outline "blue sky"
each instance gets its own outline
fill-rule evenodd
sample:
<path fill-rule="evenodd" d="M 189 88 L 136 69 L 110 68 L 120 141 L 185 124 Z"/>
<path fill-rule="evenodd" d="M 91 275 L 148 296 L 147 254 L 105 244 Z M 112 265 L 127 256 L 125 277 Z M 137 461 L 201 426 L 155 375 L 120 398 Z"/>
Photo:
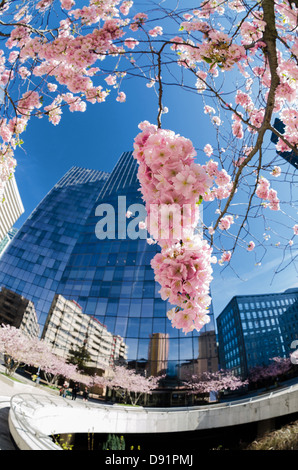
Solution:
<path fill-rule="evenodd" d="M 72 165 L 103 170 L 110 172 L 123 151 L 132 150 L 134 138 L 139 131 L 137 124 L 145 119 L 156 124 L 158 101 L 153 89 L 146 88 L 145 81 L 128 80 L 122 87 L 128 97 L 126 103 L 115 102 L 116 93 L 114 89 L 106 102 L 96 105 L 88 104 L 86 113 L 71 113 L 65 110 L 59 125 L 55 127 L 45 119 L 32 119 L 22 137 L 24 141 L 23 148 L 16 151 L 17 162 L 16 178 L 25 209 L 25 213 L 14 226 L 19 228 L 44 196 Z M 297 273 L 293 264 L 273 278 L 274 272 L 278 266 L 283 255 L 282 249 L 270 249 L 270 244 L 278 242 L 278 236 L 273 236 L 268 247 L 267 255 L 260 266 L 255 266 L 260 259 L 255 254 L 240 250 L 234 259 L 233 268 L 216 266 L 214 270 L 214 279 L 211 286 L 216 317 L 234 295 L 279 292 L 291 287 L 297 286 Z M 164 105 L 169 108 L 169 113 L 163 116 L 163 127 L 168 128 L 192 140 L 195 147 L 200 150 L 210 141 L 209 120 L 203 112 L 201 101 L 192 93 L 188 93 L 176 87 L 170 87 L 164 91 Z M 203 153 L 199 151 L 197 162 L 203 164 L 207 159 Z M 290 250 L 286 250 L 285 256 L 290 259 Z M 295 242 L 291 252 L 295 250 Z M 209 217 L 205 210 L 204 216 Z"/>

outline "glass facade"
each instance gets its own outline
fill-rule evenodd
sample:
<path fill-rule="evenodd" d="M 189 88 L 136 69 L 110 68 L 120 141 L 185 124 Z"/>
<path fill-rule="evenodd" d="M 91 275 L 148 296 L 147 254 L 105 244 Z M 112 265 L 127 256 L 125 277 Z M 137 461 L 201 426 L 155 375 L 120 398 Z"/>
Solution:
<path fill-rule="evenodd" d="M 286 307 L 284 313 L 281 318 L 280 324 L 282 335 L 284 339 L 284 344 L 287 357 L 298 347 L 298 294 L 294 302 L 290 302 L 290 306 Z"/>
<path fill-rule="evenodd" d="M 137 163 L 130 152 L 126 152 L 121 157 L 99 195 L 74 248 L 56 291 L 66 298 L 76 300 L 85 313 L 94 317 L 105 326 L 111 334 L 120 336 L 126 345 L 127 363 L 131 367 L 151 375 L 161 371 L 174 378 L 184 378 L 188 372 L 217 369 L 217 357 L 213 316 L 211 312 L 211 322 L 200 332 L 185 334 L 173 328 L 166 316 L 167 309 L 173 307 L 159 297 L 160 286 L 154 279 L 154 275 L 150 262 L 158 249 L 158 245 L 149 245 L 146 240 L 147 234 L 146 230 L 141 230 L 135 240 L 129 236 L 129 225 L 136 225 L 135 220 L 144 220 L 145 212 L 137 178 Z M 97 225 L 103 218 L 96 214 L 104 215 L 101 208 L 114 208 L 115 227 L 105 227 L 106 238 L 98 239 Z M 128 209 L 133 210 L 136 204 L 143 205 L 143 213 L 136 214 L 137 218 L 126 219 L 125 214 Z"/>
<path fill-rule="evenodd" d="M 4 286 L 23 296 L 34 303 L 39 323 L 44 324 L 60 279 L 67 264 L 69 257 L 83 227 L 90 210 L 108 174 L 103 172 L 72 167 L 44 198 L 32 213 L 12 240 L 0 259 L 0 286 Z"/>
<path fill-rule="evenodd" d="M 273 357 L 289 357 L 290 343 L 298 334 L 298 322 L 291 321 L 297 311 L 298 289 L 291 289 L 282 293 L 233 297 L 233 298 L 218 317 L 217 321 L 219 348 L 219 359 L 221 368 L 232 369 L 239 375 L 246 376 L 251 368 L 260 365 L 267 365 Z"/>
<path fill-rule="evenodd" d="M 102 326 L 100 334 L 119 339 L 122 348 L 121 361 L 147 375 L 165 373 L 174 387 L 189 375 L 218 369 L 217 348 L 213 312 L 209 311 L 211 320 L 200 332 L 195 331 L 186 335 L 172 326 L 166 315 L 167 310 L 172 307 L 160 298 L 160 286 L 154 279 L 154 274 L 150 263 L 159 246 L 147 244 L 147 231 L 139 229 L 138 224 L 146 215 L 137 177 L 138 165 L 131 152 L 124 152 L 109 177 L 99 172 L 96 180 L 79 183 L 75 177 L 72 185 L 69 174 L 57 184 L 25 224 L 3 258 L 0 263 L 0 283 L 32 299 L 36 305 L 40 323 L 44 325 L 55 293 L 62 298 L 75 302 L 83 313 Z M 98 362 L 104 362 L 108 359 L 98 345 Z M 135 211 L 133 218 L 126 218 L 126 210 Z M 89 329 L 89 334 L 82 335 L 86 343 L 91 334 Z M 95 332 L 94 322 L 88 328 Z M 101 346 L 109 340 L 102 337 Z M 53 323 L 48 318 L 47 327 Z M 78 326 L 78 335 L 82 333 Z"/>

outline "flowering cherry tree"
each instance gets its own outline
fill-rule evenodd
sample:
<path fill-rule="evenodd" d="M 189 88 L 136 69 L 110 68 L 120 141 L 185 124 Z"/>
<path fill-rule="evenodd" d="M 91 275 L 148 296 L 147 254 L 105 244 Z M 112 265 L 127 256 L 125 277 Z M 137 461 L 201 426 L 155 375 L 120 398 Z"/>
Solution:
<path fill-rule="evenodd" d="M 103 103 L 109 96 L 122 103 L 129 99 L 125 92 L 125 80 L 132 77 L 141 80 L 156 93 L 156 123 L 142 122 L 134 146 L 134 155 L 139 163 L 139 177 L 148 215 L 146 222 L 150 243 L 159 243 L 161 250 L 152 263 L 156 278 L 161 285 L 161 296 L 174 305 L 168 314 L 173 326 L 184 331 L 199 330 L 208 322 L 209 290 L 212 279 L 212 263 L 231 264 L 237 247 L 252 252 L 260 251 L 259 260 L 265 255 L 272 225 L 286 227 L 276 248 L 283 249 L 285 263 L 279 269 L 284 269 L 289 258 L 294 259 L 293 249 L 294 239 L 298 232 L 293 205 L 294 201 L 291 170 L 275 152 L 297 155 L 298 136 L 297 119 L 297 81 L 298 75 L 297 0 L 202 0 L 196 8 L 186 8 L 183 2 L 173 5 L 170 0 L 158 5 L 148 3 L 145 11 L 138 11 L 138 4 L 128 0 L 39 0 L 0 0 L 0 14 L 2 48 L 0 52 L 0 85 L 2 92 L 0 131 L 1 141 L 0 188 L 2 192 L 16 165 L 16 157 L 25 129 L 33 117 L 47 117 L 54 126 L 58 124 L 66 107 L 72 112 L 85 112 L 87 104 Z M 203 137 L 198 149 L 186 138 L 162 127 L 163 116 L 167 113 L 166 90 L 173 86 L 194 93 L 203 112 L 210 122 L 210 135 Z M 202 201 L 209 214 L 199 235 L 195 230 L 198 220 L 198 208 Z M 172 206 L 173 214 L 162 213 L 159 221 L 154 215 L 154 207 Z M 286 182 L 288 190 L 279 195 L 277 180 Z M 254 232 L 249 223 L 256 220 L 262 228 Z M 276 118 L 282 122 L 283 131 L 278 130 L 274 123 Z M 277 142 L 276 146 L 267 142 L 273 134 Z M 169 231 L 163 231 L 167 219 Z"/>
<path fill-rule="evenodd" d="M 33 346 L 33 341 L 18 329 L 9 325 L 3 325 L 0 329 L 0 351 L 4 357 L 4 361 L 6 369 L 6 373 L 9 375 L 13 375 L 16 370 L 20 365 L 22 363 L 26 363 L 33 366 L 36 359 L 35 351 L 37 350 Z"/>
<path fill-rule="evenodd" d="M 7 374 L 12 376 L 21 364 L 26 364 L 38 368 L 43 371 L 45 377 L 48 383 L 54 383 L 58 376 L 62 376 L 68 379 L 79 382 L 88 386 L 94 382 L 92 377 L 81 374 L 75 365 L 69 364 L 64 360 L 53 353 L 47 343 L 37 338 L 32 338 L 28 336 L 21 330 L 15 327 L 8 325 L 2 325 L 0 328 L 0 351 L 3 355 Z"/>
<path fill-rule="evenodd" d="M 264 366 L 256 366 L 250 370 L 249 379 L 251 383 L 263 382 L 269 379 L 274 379 L 287 373 L 291 370 L 293 362 L 288 358 L 274 357 L 268 365 Z"/>
<path fill-rule="evenodd" d="M 193 375 L 190 380 L 185 383 L 191 394 L 208 394 L 211 392 L 220 392 L 226 390 L 234 391 L 243 387 L 247 385 L 249 381 L 245 380 L 245 381 L 238 377 L 234 375 L 229 371 L 225 370 L 220 370 L 215 372 L 204 372 L 199 376 Z"/>
<path fill-rule="evenodd" d="M 145 394 L 152 394 L 152 391 L 157 388 L 159 382 L 162 377 L 155 377 L 151 376 L 147 377 L 139 374 L 133 369 L 129 369 L 123 366 L 115 366 L 109 375 L 96 378 L 95 383 L 102 387 L 107 387 L 114 390 L 118 395 L 122 399 L 128 400 L 132 405 L 136 405 L 140 399 Z"/>

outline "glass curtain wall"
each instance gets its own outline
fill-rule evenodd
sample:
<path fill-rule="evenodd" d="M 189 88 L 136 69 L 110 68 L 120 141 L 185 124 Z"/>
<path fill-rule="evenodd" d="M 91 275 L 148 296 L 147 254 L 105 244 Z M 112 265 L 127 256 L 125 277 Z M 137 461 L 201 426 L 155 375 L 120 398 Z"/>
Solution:
<path fill-rule="evenodd" d="M 154 279 L 154 275 L 150 262 L 158 249 L 158 245 L 149 245 L 146 240 L 147 234 L 146 230 L 141 230 L 135 239 L 129 236 L 129 227 L 131 223 L 136 227 L 138 221 L 142 219 L 140 212 L 135 213 L 135 217 L 125 218 L 126 211 L 134 208 L 133 204 L 143 204 L 137 177 L 137 163 L 130 152 L 125 152 L 121 157 L 102 190 L 79 236 L 56 291 L 66 298 L 75 300 L 85 313 L 97 319 L 110 334 L 121 337 L 126 349 L 126 363 L 131 367 L 149 375 L 165 374 L 177 384 L 177 379 L 184 379 L 192 373 L 199 373 L 205 370 L 218 370 L 213 314 L 211 311 L 211 322 L 200 332 L 193 332 L 186 335 L 177 329 L 173 329 L 166 315 L 167 310 L 172 307 L 160 298 L 160 286 Z M 99 240 L 98 223 L 104 233 Z M 103 219 L 108 223 L 103 226 Z M 106 217 L 107 212 L 111 218 Z M 113 227 L 113 214 L 115 222 Z"/>
<path fill-rule="evenodd" d="M 39 204 L 20 229 L 1 257 L 0 264 L 0 286 L 4 286 L 34 302 L 38 320 L 41 326 L 44 324 L 61 277 L 73 248 L 96 198 L 108 174 L 104 172 L 74 167 L 65 174 Z"/>

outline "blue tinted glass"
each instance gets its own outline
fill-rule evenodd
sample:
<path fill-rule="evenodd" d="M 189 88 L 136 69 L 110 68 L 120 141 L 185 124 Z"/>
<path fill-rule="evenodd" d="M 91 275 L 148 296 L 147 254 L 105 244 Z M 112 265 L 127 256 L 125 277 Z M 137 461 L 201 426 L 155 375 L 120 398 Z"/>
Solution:
<path fill-rule="evenodd" d="M 130 310 L 130 316 L 137 317 L 138 317 L 141 315 L 142 301 L 141 299 L 131 299 Z"/>
<path fill-rule="evenodd" d="M 138 318 L 129 318 L 128 321 L 127 333 L 127 337 L 139 337 L 139 333 L 140 321 Z"/>
<path fill-rule="evenodd" d="M 109 299 L 108 302 L 106 312 L 107 315 L 109 315 L 113 316 L 117 314 L 118 308 L 118 303 L 117 299 Z"/>
<path fill-rule="evenodd" d="M 114 334 L 119 335 L 123 337 L 126 335 L 126 331 L 127 327 L 128 319 L 124 317 L 120 317 L 118 316 L 116 320 L 115 331 L 114 329 Z"/>
<path fill-rule="evenodd" d="M 140 338 L 148 338 L 149 336 L 152 332 L 152 318 L 142 318 L 140 325 Z"/>
<path fill-rule="evenodd" d="M 157 245 L 148 245 L 145 239 L 131 239 L 125 235 L 123 239 L 117 238 L 121 233 L 116 222 L 115 239 L 99 239 L 95 231 L 100 218 L 95 212 L 100 204 L 111 204 L 118 218 L 122 217 L 118 198 L 125 197 L 126 209 L 132 204 L 138 203 L 143 204 L 137 178 L 138 166 L 130 151 L 121 157 L 110 175 L 77 168 L 71 169 L 49 193 L 29 218 L 0 259 L 0 282 L 34 301 L 39 323 L 43 327 L 55 294 L 62 294 L 66 299 L 76 301 L 81 307 L 83 313 L 99 320 L 94 325 L 94 336 L 106 338 L 98 341 L 98 354 L 104 362 L 112 364 L 111 347 L 113 343 L 120 360 L 148 375 L 167 371 L 173 377 L 178 377 L 200 358 L 208 356 L 210 349 L 210 338 L 200 333 L 214 332 L 213 312 L 211 321 L 202 331 L 185 334 L 172 327 L 165 313 L 173 306 L 162 300 L 159 292 L 160 286 L 155 280 L 150 263 L 156 252 L 161 251 Z M 131 221 L 123 215 L 126 229 Z M 88 323 L 83 317 L 81 328 Z"/>
<path fill-rule="evenodd" d="M 154 300 L 152 298 L 150 299 L 144 298 L 142 301 L 142 311 L 141 313 L 142 317 L 152 317 L 153 315 L 153 305 Z"/>

